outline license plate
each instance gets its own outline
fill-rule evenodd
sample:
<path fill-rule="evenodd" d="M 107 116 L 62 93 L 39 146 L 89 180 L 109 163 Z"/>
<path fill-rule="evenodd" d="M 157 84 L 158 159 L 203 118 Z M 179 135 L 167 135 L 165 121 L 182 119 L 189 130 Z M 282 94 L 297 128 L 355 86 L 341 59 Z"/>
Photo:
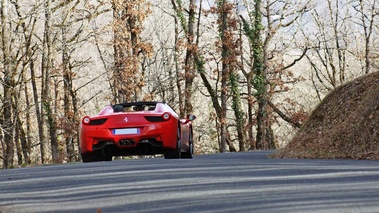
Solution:
<path fill-rule="evenodd" d="M 139 128 L 125 128 L 123 129 L 114 129 L 113 132 L 114 135 L 118 135 L 133 134 L 139 134 L 140 132 Z"/>

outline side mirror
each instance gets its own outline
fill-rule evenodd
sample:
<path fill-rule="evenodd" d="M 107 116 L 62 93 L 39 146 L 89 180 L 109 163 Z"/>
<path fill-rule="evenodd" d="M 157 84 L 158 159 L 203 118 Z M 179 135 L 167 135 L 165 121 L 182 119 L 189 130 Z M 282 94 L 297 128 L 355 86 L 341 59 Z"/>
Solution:
<path fill-rule="evenodd" d="M 192 121 L 196 119 L 196 116 L 194 115 L 187 115 L 187 116 L 186 120 L 182 123 L 183 125 L 188 123 L 188 122 Z"/>
<path fill-rule="evenodd" d="M 187 118 L 187 120 L 192 121 L 196 119 L 196 116 L 194 115 L 188 115 Z"/>

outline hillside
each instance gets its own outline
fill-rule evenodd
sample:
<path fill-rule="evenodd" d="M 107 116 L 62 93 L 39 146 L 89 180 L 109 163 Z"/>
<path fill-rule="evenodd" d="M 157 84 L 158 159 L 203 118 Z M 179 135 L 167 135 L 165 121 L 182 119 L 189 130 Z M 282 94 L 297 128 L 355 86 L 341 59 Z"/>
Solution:
<path fill-rule="evenodd" d="M 375 72 L 356 79 L 337 88 L 324 98 L 324 99 L 314 110 L 308 119 L 285 148 L 276 153 L 276 157 L 301 158 L 342 158 L 365 159 L 379 159 L 379 72 Z"/>

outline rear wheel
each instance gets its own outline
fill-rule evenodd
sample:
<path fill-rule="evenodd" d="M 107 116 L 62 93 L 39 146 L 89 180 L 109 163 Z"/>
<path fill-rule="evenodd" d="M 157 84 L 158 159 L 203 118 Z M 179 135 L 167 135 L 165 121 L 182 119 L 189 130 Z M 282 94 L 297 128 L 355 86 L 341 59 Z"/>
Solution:
<path fill-rule="evenodd" d="M 100 160 L 96 154 L 97 153 L 92 153 L 92 152 L 90 153 L 83 153 L 81 154 L 82 158 L 82 160 L 84 163 L 91 162 L 95 162 L 100 161 Z"/>
<path fill-rule="evenodd" d="M 102 161 L 112 161 L 113 157 L 114 156 L 109 155 L 105 155 L 103 156 L 102 157 Z"/>
<path fill-rule="evenodd" d="M 194 148 L 193 136 L 192 129 L 190 130 L 189 139 L 189 146 L 187 151 L 182 153 L 182 158 L 186 158 L 190 159 L 193 158 Z"/>
<path fill-rule="evenodd" d="M 91 162 L 108 161 L 112 161 L 112 156 L 101 153 L 91 152 L 87 152 L 89 153 L 83 153 L 81 154 L 82 158 L 82 160 L 84 163 Z"/>
<path fill-rule="evenodd" d="M 176 149 L 166 149 L 164 153 L 164 158 L 167 159 L 177 159 L 181 158 L 181 145 L 180 134 L 180 130 L 178 127 L 177 134 L 177 140 Z"/>

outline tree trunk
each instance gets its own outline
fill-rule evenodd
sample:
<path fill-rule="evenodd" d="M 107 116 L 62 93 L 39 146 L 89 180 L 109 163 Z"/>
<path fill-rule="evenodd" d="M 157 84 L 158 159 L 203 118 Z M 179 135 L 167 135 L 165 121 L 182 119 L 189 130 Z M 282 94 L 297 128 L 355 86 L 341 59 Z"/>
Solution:
<path fill-rule="evenodd" d="M 267 99 L 267 88 L 266 90 L 267 81 L 266 70 L 264 60 L 265 60 L 262 39 L 262 29 L 263 31 L 261 8 L 261 0 L 255 0 L 254 18 L 253 35 L 252 43 L 254 63 L 253 66 L 253 71 L 255 75 L 252 83 L 256 91 L 255 97 L 256 97 L 258 102 L 257 121 L 257 135 L 256 139 L 257 149 L 263 149 L 267 143 L 266 138 L 267 140 L 267 128 L 269 124 L 268 122 Z"/>
<path fill-rule="evenodd" d="M 44 108 L 46 112 L 47 119 L 49 131 L 50 141 L 51 145 L 51 149 L 52 159 L 54 163 L 61 163 L 61 160 L 59 156 L 59 145 L 57 135 L 56 119 L 55 118 L 54 112 L 51 108 L 51 106 L 50 102 L 45 102 L 44 107 Z"/>
<path fill-rule="evenodd" d="M 181 84 L 181 80 L 179 64 L 179 57 L 178 57 L 180 53 L 179 52 L 179 25 L 178 20 L 176 16 L 174 16 L 175 28 L 175 38 L 174 53 L 174 57 L 176 80 L 176 86 L 178 95 L 179 114 L 181 118 L 185 117 L 185 112 L 183 102 L 183 98 L 181 94 L 182 93 Z"/>
<path fill-rule="evenodd" d="M 249 83 L 247 87 L 248 89 L 248 94 L 247 92 L 248 100 L 248 134 L 250 147 L 249 150 L 256 150 L 256 143 L 253 131 L 254 122 L 253 124 L 253 101 L 252 97 L 253 97 L 252 91 L 252 87 L 250 83 Z M 251 75 L 248 75 L 250 76 L 246 79 L 249 80 L 246 82 L 251 82 Z"/>
<path fill-rule="evenodd" d="M 20 126 L 17 126 L 14 134 L 14 142 L 16 146 L 17 160 L 17 165 L 22 165 L 23 161 L 22 146 L 21 148 L 20 139 L 20 134 L 19 130 Z M 15 125 L 17 125 L 16 123 Z"/>
<path fill-rule="evenodd" d="M 22 165 L 23 163 L 28 164 L 29 160 L 30 161 L 29 157 L 29 153 L 30 149 L 27 140 L 25 131 L 23 128 L 23 123 L 20 117 L 20 111 L 19 107 L 21 103 L 19 99 L 13 97 L 12 100 L 12 107 L 14 111 L 13 116 L 15 131 L 15 136 L 14 140 L 16 145 L 18 160 L 18 165 Z M 21 92 L 20 90 L 17 96 L 17 97 L 21 97 Z M 21 82 L 25 81 L 22 78 Z M 21 90 L 22 88 L 19 89 Z"/>
<path fill-rule="evenodd" d="M 37 84 L 36 79 L 37 77 L 35 73 L 35 69 L 33 60 L 31 60 L 30 63 L 30 69 L 31 81 L 33 93 L 33 97 L 36 115 L 36 117 L 38 125 L 38 138 L 40 147 L 40 151 L 41 163 L 44 164 L 46 159 L 46 144 L 45 142 L 46 138 L 44 132 L 44 123 L 43 112 L 41 108 L 40 107 L 38 92 Z"/>
<path fill-rule="evenodd" d="M 51 34 L 50 21 L 51 14 L 50 7 L 50 1 L 45 1 L 44 10 L 45 8 L 45 21 L 44 38 L 43 45 L 44 43 L 43 52 L 42 62 L 43 82 L 41 100 L 44 111 L 47 118 L 48 130 L 49 131 L 51 148 L 53 162 L 59 162 L 58 146 L 56 125 L 55 120 L 55 116 L 51 108 L 50 87 L 50 82 L 51 60 L 51 43 L 50 32 Z M 44 148 L 44 144 L 40 145 Z M 43 141 L 40 143 L 46 143 Z"/>
<path fill-rule="evenodd" d="M 23 159 L 24 159 L 23 163 L 27 165 L 28 164 L 30 163 L 30 159 L 29 155 L 30 149 L 28 142 L 28 140 L 25 132 L 23 128 L 22 129 L 22 125 L 20 117 L 18 115 L 17 120 L 17 124 L 16 124 L 19 134 L 19 138 L 21 145 L 21 150 L 23 155 Z"/>
<path fill-rule="evenodd" d="M 233 101 L 232 106 L 236 119 L 236 125 L 238 138 L 239 146 L 239 151 L 245 151 L 245 139 L 244 128 L 245 122 L 244 117 L 244 113 L 242 109 L 241 104 L 240 91 L 238 85 L 238 78 L 237 74 L 234 69 L 233 71 L 232 70 L 229 77 L 231 86 L 232 97 Z"/>
<path fill-rule="evenodd" d="M 1 124 L 4 137 L 3 138 L 5 146 L 3 148 L 5 151 L 3 160 L 3 164 L 4 168 L 9 168 L 13 167 L 14 151 L 13 131 L 12 112 L 12 106 L 11 102 L 12 98 L 13 83 L 12 74 L 12 64 L 13 64 L 10 60 L 12 59 L 11 55 L 9 35 L 10 30 L 8 27 L 8 19 L 7 8 L 8 8 L 6 0 L 1 0 L 0 10 L 1 10 L 1 34 L 2 57 L 3 83 L 2 81 L 3 89 L 3 98 L 2 120 Z"/>
<path fill-rule="evenodd" d="M 32 146 L 31 139 L 31 118 L 30 113 L 31 105 L 29 99 L 29 95 L 30 95 L 26 86 L 25 85 L 25 89 L 26 105 L 26 121 L 25 119 L 26 125 L 26 134 L 25 132 L 26 143 L 24 148 L 24 152 L 26 152 L 24 155 L 25 160 L 25 164 L 29 165 L 31 162 L 30 156 L 31 154 L 31 144 Z"/>
<path fill-rule="evenodd" d="M 205 87 L 210 95 L 211 101 L 217 115 L 217 117 L 220 121 L 221 122 L 222 115 L 221 114 L 222 112 L 217 93 L 213 88 L 208 79 L 206 74 L 204 64 L 206 63 L 204 58 L 198 51 L 194 51 L 193 56 L 196 67 L 197 72 L 200 76 L 202 80 Z M 187 32 L 187 25 L 186 23 L 181 5 L 181 1 L 177 1 L 178 5 L 177 6 L 174 0 L 171 0 L 172 4 L 175 10 L 180 21 L 180 23 L 187 37 L 188 33 Z M 224 142 L 226 145 L 226 133 L 227 135 L 226 128 L 223 132 L 225 138 Z M 220 146 L 221 148 L 221 143 Z"/>
<path fill-rule="evenodd" d="M 141 57 L 150 53 L 152 46 L 148 43 L 144 43 L 140 41 L 140 34 L 142 30 L 142 23 L 149 10 L 141 10 L 145 5 L 143 0 L 112 0 L 114 24 L 113 22 L 114 39 L 113 37 L 114 61 L 114 66 L 112 80 L 113 84 L 111 87 L 115 102 L 122 102 L 137 101 L 142 98 L 142 88 L 144 85 L 144 68 L 141 69 Z"/>
<path fill-rule="evenodd" d="M 6 80 L 4 82 L 4 91 L 3 91 L 5 101 L 3 104 L 3 120 L 2 125 L 4 137 L 5 146 L 4 167 L 5 169 L 13 167 L 14 163 L 14 145 L 13 134 L 12 112 L 10 100 L 11 100 L 11 93 L 10 82 Z M 4 74 L 5 79 L 10 77 L 7 74 L 8 71 L 5 71 L 5 76 Z M 5 64 L 4 62 L 5 67 L 7 66 L 6 62 Z"/>
<path fill-rule="evenodd" d="M 221 115 L 220 119 L 221 131 L 221 143 L 220 152 L 226 152 L 227 142 L 227 124 L 226 120 L 227 106 L 227 94 L 228 88 L 227 84 L 229 76 L 230 70 L 230 64 L 228 63 L 229 53 L 230 51 L 227 42 L 231 42 L 226 40 L 225 34 L 228 33 L 228 12 L 226 9 L 227 0 L 220 0 L 218 5 L 219 9 L 219 21 L 220 19 L 219 32 L 220 38 L 222 45 L 221 55 L 222 59 L 221 82 Z"/>
<path fill-rule="evenodd" d="M 25 122 L 26 130 L 23 129 L 21 125 L 23 124 L 19 115 L 16 115 L 18 132 L 20 132 L 20 138 L 22 151 L 24 159 L 24 163 L 27 165 L 31 163 L 31 158 L 30 160 L 32 142 L 31 141 L 31 122 L 31 114 L 32 104 L 30 103 L 29 96 L 30 96 L 28 86 L 29 81 L 25 81 L 27 75 L 25 70 L 33 70 L 31 74 L 31 79 L 33 90 L 36 89 L 34 71 L 33 56 L 35 52 L 35 46 L 32 46 L 32 39 L 37 20 L 37 18 L 30 18 L 29 29 L 26 25 L 25 21 L 23 21 L 19 24 L 21 25 L 25 44 L 25 58 L 23 58 L 22 76 L 24 88 L 25 103 L 26 105 L 25 118 Z M 20 20 L 25 20 L 25 18 L 22 14 L 20 6 L 17 1 L 13 1 L 12 3 L 15 7 L 17 15 Z M 39 110 L 36 111 L 37 121 L 40 115 Z M 14 104 L 13 108 L 17 109 L 18 103 L 12 103 Z M 38 109 L 38 101 L 35 102 L 36 109 Z M 40 124 L 40 122 L 37 123 Z"/>
<path fill-rule="evenodd" d="M 70 106 L 72 102 L 70 100 L 71 94 L 73 89 L 72 86 L 72 79 L 70 73 L 69 64 L 69 60 L 67 48 L 66 32 L 66 28 L 64 25 L 62 28 L 62 61 L 63 73 L 64 95 L 64 107 L 65 121 L 63 121 L 65 124 L 64 132 L 66 149 L 66 153 L 69 162 L 73 162 L 74 152 L 74 146 L 72 138 L 72 132 L 71 128 L 68 128 L 68 124 L 74 120 L 74 116 L 75 112 L 72 112 Z"/>
<path fill-rule="evenodd" d="M 184 104 L 184 111 L 185 111 L 184 115 L 189 114 L 191 114 L 193 110 L 192 101 L 192 93 L 193 93 L 192 89 L 193 81 L 195 76 L 194 71 L 194 62 L 193 58 L 194 42 L 194 29 L 195 13 L 196 1 L 194 0 L 190 0 L 188 16 L 188 24 L 187 37 L 186 35 L 187 40 L 187 44 L 185 60 L 184 66 L 185 72 L 184 77 L 185 75 L 185 86 L 184 91 L 185 89 L 184 96 L 185 97 Z"/>

